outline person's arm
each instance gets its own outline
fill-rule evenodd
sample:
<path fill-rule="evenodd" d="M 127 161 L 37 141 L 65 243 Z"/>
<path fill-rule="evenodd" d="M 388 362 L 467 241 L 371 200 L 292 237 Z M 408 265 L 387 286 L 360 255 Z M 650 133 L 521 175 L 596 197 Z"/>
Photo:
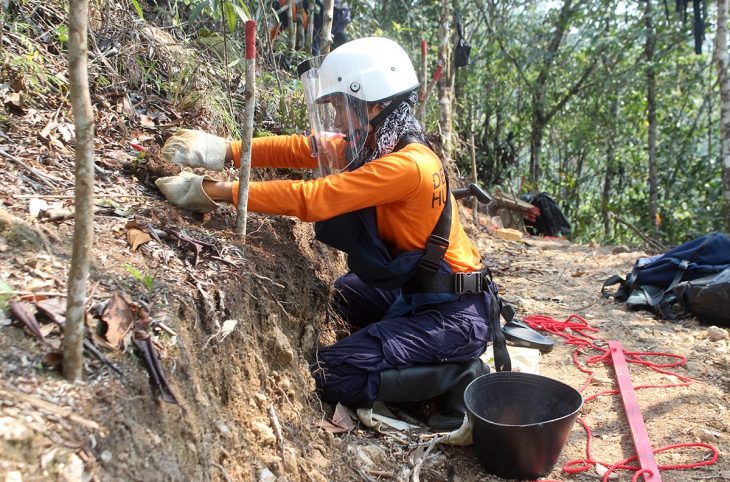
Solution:
<path fill-rule="evenodd" d="M 312 156 L 309 137 L 300 135 L 276 136 L 252 138 L 251 167 L 258 168 L 266 167 L 285 168 L 304 168 L 311 169 L 317 167 L 317 158 Z M 232 141 L 227 144 L 226 153 L 226 161 L 232 161 L 235 167 L 240 167 L 241 141 Z"/>
<path fill-rule="evenodd" d="M 257 212 L 295 216 L 304 221 L 310 222 L 324 220 L 351 211 L 405 199 L 417 191 L 421 178 L 417 163 L 408 157 L 396 152 L 385 157 L 367 164 L 351 172 L 344 172 L 313 180 L 303 181 L 281 180 L 277 181 L 251 182 L 249 188 L 248 210 Z M 236 204 L 238 192 L 238 182 L 232 182 L 228 194 L 219 191 L 230 186 L 218 184 L 216 194 Z"/>

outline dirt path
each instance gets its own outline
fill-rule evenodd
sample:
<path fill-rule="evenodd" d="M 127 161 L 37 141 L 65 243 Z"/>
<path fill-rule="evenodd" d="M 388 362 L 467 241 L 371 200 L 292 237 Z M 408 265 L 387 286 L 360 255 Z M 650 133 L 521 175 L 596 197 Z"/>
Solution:
<path fill-rule="evenodd" d="M 150 391 L 143 365 L 129 345 L 125 353 L 105 351 L 126 375 L 123 380 L 96 362 L 90 361 L 85 385 L 69 385 L 44 366 L 49 347 L 26 336 L 15 317 L 5 318 L 0 329 L 0 370 L 6 397 L 0 406 L 3 431 L 0 474 L 21 474 L 22 480 L 77 479 L 94 476 L 102 480 L 275 480 L 408 480 L 413 474 L 413 460 L 424 440 L 417 435 L 383 437 L 359 425 L 349 433 L 334 436 L 318 428 L 319 421 L 332 415 L 333 407 L 319 406 L 305 362 L 318 342 L 331 342 L 340 332 L 325 319 L 328 285 L 343 268 L 341 258 L 312 240 L 310 227 L 288 219 L 253 216 L 246 259 L 241 263 L 231 231 L 235 223 L 232 210 L 222 210 L 212 217 L 199 218 L 170 207 L 140 186 L 137 178 L 121 169 L 98 187 L 120 193 L 139 193 L 144 198 L 123 204 L 138 222 L 169 230 L 175 225 L 193 238 L 217 243 L 217 260 L 204 251 L 196 267 L 191 247 L 173 240 L 150 241 L 133 252 L 126 238 L 129 215 L 113 214 L 98 216 L 94 274 L 95 300 L 103 301 L 119 290 L 161 316 L 174 335 L 158 329 L 152 333 L 159 345 L 163 366 L 180 405 L 159 403 Z M 579 246 L 563 241 L 528 238 L 525 243 L 502 241 L 489 234 L 472 232 L 491 266 L 504 298 L 516 306 L 519 315 L 543 314 L 562 322 L 573 313 L 581 316 L 603 340 L 620 340 L 628 351 L 675 353 L 687 357 L 687 365 L 675 370 L 696 380 L 688 387 L 647 389 L 636 392 L 654 448 L 676 443 L 703 442 L 726 451 L 730 419 L 728 415 L 728 340 L 712 341 L 706 328 L 689 319 L 679 323 L 660 322 L 644 312 L 631 312 L 599 296 L 600 283 L 613 273 L 626 273 L 639 253 L 612 254 L 609 248 Z M 12 166 L 4 165 L 6 186 L 2 269 L 12 287 L 20 292 L 63 293 L 72 221 L 31 218 L 29 198 L 13 196 L 29 189 L 10 184 Z M 586 403 L 581 415 L 593 431 L 592 457 L 608 466 L 632 455 L 631 438 L 619 397 L 611 394 Z M 501 480 L 483 473 L 469 448 L 435 447 L 419 470 L 420 480 Z M 579 389 L 587 379 L 571 362 L 572 348 L 559 339 L 554 351 L 540 359 L 540 372 Z M 718 463 L 709 467 L 661 473 L 664 481 L 726 480 L 730 470 L 722 453 Z M 551 477 L 562 480 L 583 480 L 587 476 L 564 474 L 560 469 L 568 460 L 585 459 L 585 433 L 576 425 Z M 678 449 L 658 455 L 659 465 L 685 464 L 705 460 L 708 450 Z M 584 391 L 586 395 L 615 388 L 614 373 L 608 364 L 596 363 L 594 383 Z M 632 364 L 633 384 L 667 385 L 678 380 Z M 125 265 L 154 276 L 154 289 L 149 293 Z M 240 320 L 230 335 L 221 336 L 222 323 L 228 318 Z M 58 332 L 42 323 L 51 345 L 59 343 Z M 72 421 L 67 408 L 84 416 Z M 629 472 L 621 471 L 619 480 L 630 480 Z M 53 404 L 52 410 L 37 400 Z"/>

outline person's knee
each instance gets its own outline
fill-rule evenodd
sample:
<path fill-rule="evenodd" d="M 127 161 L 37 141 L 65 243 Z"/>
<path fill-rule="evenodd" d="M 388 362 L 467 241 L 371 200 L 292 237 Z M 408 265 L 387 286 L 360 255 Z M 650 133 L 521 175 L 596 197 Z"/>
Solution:
<path fill-rule="evenodd" d="M 377 394 L 377 381 L 372 379 L 374 374 L 377 378 L 377 372 L 373 372 L 354 366 L 342 361 L 335 353 L 332 358 L 324 348 L 318 355 L 317 361 L 311 364 L 310 368 L 318 392 L 323 401 L 330 403 L 341 403 L 349 407 L 358 408 L 367 408 L 372 406 Z"/>

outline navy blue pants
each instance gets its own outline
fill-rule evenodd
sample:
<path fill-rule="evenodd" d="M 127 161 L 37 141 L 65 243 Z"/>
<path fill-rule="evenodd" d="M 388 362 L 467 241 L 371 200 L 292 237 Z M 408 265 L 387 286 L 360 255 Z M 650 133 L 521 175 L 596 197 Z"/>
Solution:
<path fill-rule="evenodd" d="M 399 290 L 391 291 L 369 287 L 353 273 L 349 273 L 336 280 L 335 308 L 345 320 L 359 330 L 332 345 L 319 350 L 312 369 L 316 384 L 323 400 L 330 403 L 339 403 L 356 408 L 371 407 L 378 394 L 381 370 L 398 369 L 421 364 L 467 361 L 479 357 L 484 351 L 489 338 L 488 318 L 490 298 L 487 293 L 463 295 L 456 301 L 427 306 L 404 316 L 382 319 L 399 294 Z"/>

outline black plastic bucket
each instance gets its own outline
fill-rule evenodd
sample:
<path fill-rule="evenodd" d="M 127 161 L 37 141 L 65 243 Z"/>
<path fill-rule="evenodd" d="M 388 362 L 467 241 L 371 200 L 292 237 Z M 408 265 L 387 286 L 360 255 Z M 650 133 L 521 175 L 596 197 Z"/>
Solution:
<path fill-rule="evenodd" d="M 464 394 L 467 411 L 473 427 L 474 450 L 479 461 L 485 471 L 505 478 L 534 479 L 548 474 L 553 468 L 565 444 L 583 403 L 583 398 L 577 390 L 559 381 L 535 374 L 512 372 L 498 372 L 481 376 L 469 384 Z"/>

